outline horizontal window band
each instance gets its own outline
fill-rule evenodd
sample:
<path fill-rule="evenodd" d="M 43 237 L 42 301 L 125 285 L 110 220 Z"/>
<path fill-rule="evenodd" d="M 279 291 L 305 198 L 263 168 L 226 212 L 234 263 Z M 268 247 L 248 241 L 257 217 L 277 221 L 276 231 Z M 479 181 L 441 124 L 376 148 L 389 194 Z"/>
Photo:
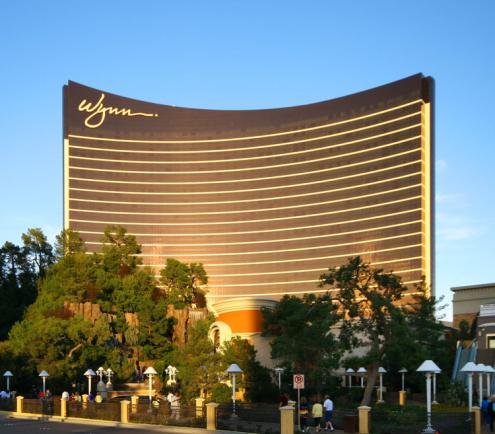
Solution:
<path fill-rule="evenodd" d="M 115 181 L 115 183 L 122 184 L 134 184 L 157 185 L 193 185 L 216 184 L 230 184 L 232 183 L 266 181 L 274 179 L 289 178 L 300 176 L 313 175 L 317 173 L 329 172 L 329 168 L 326 169 L 292 174 L 272 176 L 268 176 L 260 178 L 250 178 L 234 180 L 220 181 L 207 181 L 177 182 L 156 181 L 158 182 L 148 181 L 139 182 L 131 181 Z M 376 173 L 385 172 L 419 163 L 424 164 L 422 159 L 410 161 L 392 166 L 354 174 L 329 179 L 325 178 L 320 180 L 287 185 L 280 186 L 280 185 L 264 188 L 268 190 L 291 187 L 298 187 L 306 185 L 320 184 L 330 182 L 354 178 L 366 175 L 372 175 Z M 70 177 L 67 179 L 90 182 L 113 182 L 100 178 L 84 178 Z M 253 189 L 245 190 L 232 190 L 233 192 L 244 191 L 252 191 Z M 71 167 L 71 169 L 80 170 L 86 170 L 78 167 Z M 262 189 L 254 189 L 257 191 Z"/>
<path fill-rule="evenodd" d="M 330 288 L 326 289 L 321 289 L 297 291 L 285 290 L 287 291 L 277 292 L 251 293 L 247 294 L 213 294 L 209 293 L 205 296 L 209 299 L 239 298 L 251 297 L 278 296 L 297 294 L 319 294 L 326 293 L 330 291 L 338 291 L 338 289 Z M 417 280 L 413 280 L 402 282 L 405 287 L 412 284 L 417 284 L 421 282 L 421 278 Z M 418 295 L 422 295 L 422 292 L 408 292 L 406 296 Z M 318 281 L 311 281 L 308 283 L 319 283 L 319 279 Z"/>
<path fill-rule="evenodd" d="M 297 216 L 290 216 L 267 219 L 244 220 L 234 221 L 208 222 L 195 222 L 171 223 L 149 222 L 138 222 L 120 221 L 116 220 L 112 221 L 85 220 L 81 219 L 69 219 L 70 222 L 92 223 L 103 224 L 136 225 L 167 226 L 201 226 L 208 225 L 231 224 L 257 223 L 261 222 L 276 221 L 290 220 L 322 216 L 327 215 L 338 214 L 365 209 L 380 207 L 393 204 L 400 203 L 416 199 L 422 199 L 422 195 L 416 195 L 410 197 L 386 202 L 358 207 L 332 211 L 321 213 L 316 213 Z"/>
<path fill-rule="evenodd" d="M 256 241 L 247 241 L 223 243 L 192 244 L 187 243 L 173 244 L 169 243 L 163 244 L 140 243 L 141 246 L 146 247 L 189 247 L 212 246 L 248 245 L 255 244 L 259 244 L 296 241 L 312 239 L 330 238 L 333 237 L 347 235 L 357 233 L 368 232 L 387 229 L 387 227 L 382 227 L 380 228 L 376 228 L 354 231 L 332 234 L 317 235 L 311 236 L 280 239 L 275 239 Z M 416 220 L 418 221 L 398 224 L 396 225 L 390 225 L 388 228 L 405 226 L 413 224 L 417 224 L 422 222 L 422 220 Z M 96 242 L 88 241 L 84 244 L 101 244 L 101 242 Z M 174 235 L 176 236 L 189 236 L 187 235 Z M 264 233 L 264 231 L 260 231 L 260 233 Z M 209 237 L 212 234 L 208 234 Z M 174 236 L 172 235 L 166 235 L 169 236 Z"/>
<path fill-rule="evenodd" d="M 421 231 L 411 233 L 379 238 L 353 242 L 319 246 L 311 246 L 299 248 L 272 250 L 262 250 L 238 252 L 218 253 L 202 253 L 193 255 L 189 254 L 182 254 L 179 256 L 199 256 L 203 257 L 212 256 L 233 256 L 255 254 L 268 254 L 286 252 L 306 251 L 348 246 L 352 246 L 360 244 L 374 243 L 380 241 L 388 241 L 408 237 L 424 235 Z M 168 253 L 161 253 L 159 254 L 151 254 L 147 255 L 143 254 L 134 255 L 139 257 L 152 256 L 174 257 L 179 255 Z"/>
<path fill-rule="evenodd" d="M 261 145 L 236 148 L 210 149 L 188 150 L 178 150 L 174 151 L 166 150 L 141 150 L 116 148 L 106 148 L 86 146 L 69 144 L 69 148 L 102 152 L 113 152 L 124 153 L 147 154 L 200 154 L 245 151 L 270 148 L 286 146 L 297 143 L 303 143 L 310 140 L 301 139 L 301 140 L 276 143 Z M 421 111 L 419 111 L 385 121 L 350 130 L 344 131 L 322 136 L 317 136 L 320 138 L 328 138 L 351 134 L 369 129 L 378 128 L 378 127 L 421 115 Z M 421 123 L 416 125 L 422 126 Z"/>
<path fill-rule="evenodd" d="M 345 220 L 317 225 L 312 225 L 297 227 L 277 228 L 260 231 L 263 233 L 291 231 L 298 230 L 309 229 L 317 227 L 326 227 L 335 226 L 354 223 L 358 223 L 366 221 L 377 220 L 395 216 L 403 215 L 421 212 L 423 208 L 416 208 L 414 209 L 399 211 L 392 213 L 383 214 L 376 216 L 360 218 L 360 219 Z M 226 232 L 218 233 L 188 234 L 184 234 L 185 236 L 220 235 L 240 235 L 245 234 L 260 233 L 259 229 L 258 231 L 243 231 L 224 233 Z M 147 234 L 137 233 L 130 231 L 129 234 L 136 236 L 161 236 L 162 234 L 153 233 L 153 234 L 145 233 Z M 93 231 L 79 230 L 78 233 L 95 234 L 102 235 L 103 231 Z M 407 222 L 408 225 L 411 222 Z"/>
<path fill-rule="evenodd" d="M 224 236 L 252 234 L 262 234 L 276 232 L 281 232 L 302 230 L 326 227 L 349 223 L 346 221 L 341 222 L 337 222 L 315 225 L 299 227 L 283 228 L 253 231 L 233 232 L 211 233 L 196 233 L 186 234 L 188 233 L 172 234 L 168 233 L 164 234 L 156 234 L 128 233 L 131 235 L 142 237 L 180 237 L 213 236 Z M 424 221 L 420 219 L 383 226 L 370 227 L 353 231 L 340 232 L 335 234 L 328 234 L 325 236 L 338 236 L 356 233 L 366 232 L 404 226 L 412 224 L 422 223 Z M 78 233 L 83 234 L 91 234 L 101 236 L 103 232 L 78 230 Z M 143 246 L 148 247 L 154 247 L 166 245 L 166 244 L 139 243 Z M 101 244 L 101 242 L 86 241 L 85 244 Z M 400 213 L 403 214 L 411 212 L 410 210 Z M 382 218 L 380 215 L 374 219 Z"/>
<path fill-rule="evenodd" d="M 415 257 L 397 258 L 388 260 L 373 262 L 369 262 L 370 266 L 376 267 L 381 264 L 387 264 L 408 261 L 417 260 L 421 260 L 424 258 L 421 256 L 413 256 Z M 296 259 L 287 260 L 275 261 L 274 262 L 278 264 L 298 262 L 306 261 L 304 262 L 313 261 L 325 260 L 329 257 L 321 257 L 316 259 L 308 258 L 304 258 L 300 260 Z M 240 266 L 242 265 L 236 264 L 230 264 L 207 264 L 208 267 L 216 267 L 221 268 L 233 266 Z M 262 265 L 265 263 L 247 263 L 241 266 L 257 265 Z M 162 268 L 166 265 L 164 264 L 160 266 L 151 266 L 154 268 Z M 148 267 L 148 265 L 140 264 L 139 267 Z M 417 247 L 421 245 L 413 245 L 413 247 Z M 328 271 L 329 267 L 328 265 L 325 271 Z M 402 247 L 399 249 L 404 250 L 404 248 Z M 268 261 L 270 263 L 273 261 Z"/>
<path fill-rule="evenodd" d="M 257 261 L 253 262 L 221 263 L 210 263 L 212 264 L 204 263 L 206 268 L 216 266 L 220 267 L 233 266 L 248 266 L 257 265 L 276 264 L 292 262 L 298 262 L 343 258 L 372 255 L 380 253 L 384 253 L 415 248 L 420 248 L 424 245 L 421 243 L 417 243 L 404 246 L 373 250 L 327 256 L 311 257 L 307 257 L 295 259 L 283 260 Z M 170 258 L 177 257 L 164 254 L 139 254 L 140 257 L 168 257 Z M 141 267 L 162 268 L 165 266 L 165 262 L 162 264 L 142 264 Z M 189 260 L 186 262 L 201 262 L 201 260 Z M 191 257 L 198 257 L 203 255 L 188 255 Z M 91 252 L 86 252 L 89 254 L 94 254 Z M 186 255 L 181 255 L 181 257 L 186 257 Z"/>
<path fill-rule="evenodd" d="M 204 143 L 226 142 L 259 139 L 269 137 L 274 137 L 318 130 L 334 126 L 341 125 L 376 116 L 401 109 L 415 104 L 424 103 L 423 99 L 419 99 L 397 106 L 353 118 L 317 126 L 268 134 L 231 138 L 188 140 L 149 140 L 127 139 L 119 139 L 94 136 L 87 136 L 71 134 L 68 135 L 69 138 L 75 138 L 85 140 L 93 140 L 111 142 L 131 143 L 170 144 Z"/>
<path fill-rule="evenodd" d="M 198 171 L 168 171 L 164 172 L 156 171 L 139 171 L 131 170 L 125 172 L 127 173 L 152 173 L 157 174 L 164 173 L 174 175 L 194 174 L 198 175 L 216 173 L 233 173 L 250 171 L 274 169 L 277 168 L 298 166 L 308 164 L 332 160 L 344 157 L 347 155 L 335 155 L 309 160 L 299 161 L 287 163 L 264 166 L 251 167 L 247 167 L 232 169 L 202 170 Z M 389 156 L 373 159 L 367 161 L 378 161 L 396 156 L 406 155 L 406 154 L 420 150 L 423 148 L 421 147 L 406 151 L 395 153 Z M 421 139 L 421 135 L 417 135 L 397 142 L 381 146 L 391 146 L 396 144 L 400 144 L 419 139 Z M 111 172 L 119 172 L 117 169 L 109 168 L 102 169 L 98 168 L 85 168 L 85 170 L 89 170 Z M 77 159 L 78 157 L 69 156 L 69 160 Z M 368 151 L 355 151 L 361 153 Z M 337 168 L 348 167 L 344 165 Z M 74 166 L 69 165 L 69 169 Z M 126 162 L 118 162 L 120 164 Z M 348 156 L 354 153 L 349 153 Z M 359 163 L 353 163 L 356 165 Z"/>
<path fill-rule="evenodd" d="M 214 285 L 215 288 L 228 287 L 241 287 L 246 286 L 250 287 L 254 286 L 275 285 L 285 284 L 292 283 L 291 281 L 283 281 L 281 282 L 269 282 L 271 283 L 266 282 L 256 283 L 222 284 Z M 424 270 L 421 268 L 415 268 L 417 269 L 405 270 L 398 270 L 393 274 L 402 274 L 415 272 Z M 314 280 L 305 280 L 303 281 L 292 281 L 295 283 L 310 283 Z M 319 270 L 313 270 L 323 274 L 329 270 L 321 269 Z M 209 278 L 214 276 L 208 276 Z M 317 281 L 319 282 L 319 278 Z"/>
<path fill-rule="evenodd" d="M 318 273 L 323 273 L 328 272 L 328 267 L 324 268 L 308 269 L 301 269 L 291 270 L 272 272 L 252 273 L 224 274 L 208 274 L 208 278 L 215 278 L 238 277 L 256 276 L 273 275 L 277 275 L 297 273 L 307 273 L 311 272 Z M 396 274 L 417 271 L 421 271 L 423 268 L 416 268 L 414 269 L 409 269 L 403 270 L 399 269 L 393 272 Z M 159 278 L 162 276 L 159 274 L 155 274 L 154 277 Z M 421 257 L 416 258 L 421 260 Z"/>
<path fill-rule="evenodd" d="M 286 185 L 282 186 L 267 187 L 259 190 L 260 191 L 276 189 L 298 187 L 309 185 L 335 182 L 347 179 L 351 179 L 381 173 L 414 165 L 422 162 L 422 160 L 416 160 L 409 162 L 365 172 L 361 172 L 339 177 L 303 183 Z M 175 203 L 145 202 L 126 202 L 112 201 L 77 198 L 72 197 L 69 199 L 73 200 L 89 202 L 98 202 L 124 204 L 155 205 L 172 205 Z M 269 177 L 256 179 L 233 181 L 227 181 L 229 182 L 260 181 L 278 178 L 284 178 L 287 176 L 277 176 L 273 177 Z M 325 169 L 321 171 L 307 172 L 293 175 L 289 175 L 286 177 L 309 175 L 315 173 L 327 172 L 332 169 Z M 342 187 L 333 191 L 338 191 L 350 188 L 363 186 L 368 184 L 358 184 L 360 185 Z M 421 174 L 423 172 L 416 172 L 412 174 L 402 175 L 405 176 Z M 258 201 L 265 200 L 274 200 L 271 198 L 262 198 Z M 395 179 L 395 178 L 384 179 L 384 182 Z M 194 204 L 205 204 L 202 202 L 197 203 L 189 203 L 189 205 Z M 204 182 L 204 184 L 208 184 L 211 182 Z M 192 184 L 184 182 L 183 184 Z M 172 183 L 176 185 L 181 183 Z M 239 202 L 240 201 L 235 201 L 232 203 Z"/>
<path fill-rule="evenodd" d="M 153 215 L 165 216 L 166 215 L 185 215 L 189 216 L 198 215 L 212 215 L 233 214 L 251 212 L 264 212 L 291 209 L 304 208 L 314 206 L 320 206 L 335 203 L 357 200 L 369 197 L 373 197 L 411 189 L 421 187 L 423 184 L 414 184 L 406 186 L 357 196 L 349 197 L 327 201 L 322 201 L 305 204 L 301 204 L 282 207 L 264 208 L 240 211 L 234 211 L 202 212 L 198 213 L 194 212 L 172 213 L 135 212 L 117 211 L 93 210 L 87 209 L 69 208 L 69 211 L 100 214 Z M 314 192 L 306 194 L 294 195 L 288 196 L 274 197 L 270 200 L 280 200 L 292 198 L 326 194 L 333 192 L 334 190 Z M 174 205 L 181 206 L 188 206 L 192 203 L 174 203 Z M 246 200 L 246 202 L 257 201 L 254 199 Z"/>
<path fill-rule="evenodd" d="M 130 160 L 112 159 L 71 155 L 70 158 L 93 161 L 100 161 L 120 163 L 139 164 L 201 164 L 224 163 L 230 163 L 238 161 L 247 161 L 271 158 L 280 158 L 289 156 L 315 152 L 337 148 L 376 139 L 421 127 L 421 123 L 411 125 L 387 132 L 339 143 L 332 144 L 296 151 L 270 155 L 263 155 L 251 157 L 238 158 L 215 160 L 200 160 L 178 161 L 164 161 L 142 160 Z M 319 141 L 331 138 L 342 133 L 334 134 L 299 140 L 284 143 L 281 145 L 290 145 L 310 142 Z M 378 147 L 355 151 L 355 153 L 367 151 L 380 148 Z M 353 153 L 343 154 L 340 156 L 352 155 Z M 77 148 L 76 146 L 70 145 L 69 148 Z M 179 150 L 174 153 L 181 153 Z M 123 153 L 123 150 L 118 153 Z M 224 152 L 231 152 L 229 150 Z"/>

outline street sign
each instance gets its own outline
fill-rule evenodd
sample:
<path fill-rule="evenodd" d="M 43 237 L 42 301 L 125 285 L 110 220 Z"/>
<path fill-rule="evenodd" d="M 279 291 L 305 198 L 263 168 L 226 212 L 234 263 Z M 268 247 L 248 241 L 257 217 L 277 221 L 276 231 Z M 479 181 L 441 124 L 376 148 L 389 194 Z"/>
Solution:
<path fill-rule="evenodd" d="M 294 374 L 293 377 L 293 388 L 296 389 L 304 389 L 304 375 L 302 374 Z"/>

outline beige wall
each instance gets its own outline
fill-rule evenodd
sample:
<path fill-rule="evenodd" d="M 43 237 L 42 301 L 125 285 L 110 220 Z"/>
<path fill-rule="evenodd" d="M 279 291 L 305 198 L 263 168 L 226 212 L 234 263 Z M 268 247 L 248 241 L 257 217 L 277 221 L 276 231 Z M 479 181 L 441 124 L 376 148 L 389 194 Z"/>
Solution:
<path fill-rule="evenodd" d="M 479 312 L 481 304 L 482 305 L 495 302 L 495 283 L 478 285 L 451 288 L 453 295 L 453 326 L 457 328 L 460 323 L 464 318 L 470 325 Z"/>

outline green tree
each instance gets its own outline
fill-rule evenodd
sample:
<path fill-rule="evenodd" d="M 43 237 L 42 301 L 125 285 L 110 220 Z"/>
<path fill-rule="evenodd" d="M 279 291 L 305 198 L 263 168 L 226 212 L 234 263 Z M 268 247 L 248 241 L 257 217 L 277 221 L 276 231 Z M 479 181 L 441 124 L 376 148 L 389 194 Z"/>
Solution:
<path fill-rule="evenodd" d="M 56 236 L 55 251 L 55 257 L 59 259 L 66 255 L 70 255 L 79 252 L 85 252 L 86 250 L 84 243 L 79 233 L 70 229 L 63 229 L 60 234 Z"/>
<path fill-rule="evenodd" d="M 230 366 L 232 363 L 236 363 L 243 371 L 238 385 L 245 388 L 244 398 L 248 401 L 255 402 L 276 402 L 279 393 L 278 388 L 271 380 L 270 370 L 262 366 L 256 358 L 256 349 L 245 339 L 235 337 L 224 344 L 221 353 L 222 358 L 226 366 Z"/>
<path fill-rule="evenodd" d="M 102 255 L 102 259 L 105 270 L 118 276 L 122 277 L 128 274 L 138 266 L 143 261 L 137 256 L 141 251 L 141 247 L 137 242 L 135 236 L 127 234 L 127 230 L 123 227 L 118 225 L 108 225 L 105 229 L 103 238 Z"/>
<path fill-rule="evenodd" d="M 181 390 L 183 396 L 186 400 L 190 400 L 199 396 L 202 390 L 208 398 L 212 395 L 213 387 L 225 378 L 225 372 L 227 365 L 220 352 L 216 351 L 213 343 L 208 337 L 209 328 L 212 322 L 211 317 L 210 319 L 197 321 L 189 328 L 188 339 L 185 345 L 170 353 L 163 363 L 163 367 L 171 364 L 178 367 Z"/>
<path fill-rule="evenodd" d="M 306 375 L 309 389 L 315 392 L 320 392 L 325 383 L 330 380 L 332 370 L 338 367 L 341 354 L 340 347 L 331 329 L 337 322 L 339 318 L 336 308 L 328 294 L 317 296 L 313 294 L 307 294 L 302 298 L 285 295 L 277 304 L 273 310 L 267 309 L 262 310 L 264 320 L 263 325 L 263 335 L 272 338 L 271 347 L 271 357 L 280 361 L 280 365 L 286 367 L 286 374 L 301 373 Z"/>
<path fill-rule="evenodd" d="M 40 228 L 30 228 L 27 232 L 22 234 L 22 239 L 26 256 L 37 274 L 41 277 L 43 277 L 47 269 L 54 261 L 53 250 L 52 246 L 48 243 L 47 239 L 43 232 Z"/>
<path fill-rule="evenodd" d="M 321 286 L 331 285 L 335 289 L 333 298 L 338 304 L 341 316 L 340 331 L 340 339 L 345 349 L 350 350 L 358 347 L 368 350 L 362 360 L 367 364 L 368 379 L 362 402 L 363 405 L 369 405 L 373 388 L 376 380 L 379 366 L 385 362 L 387 354 L 390 360 L 397 359 L 401 360 L 401 354 L 412 353 L 418 346 L 418 336 L 415 335 L 414 322 L 419 321 L 419 317 L 411 309 L 409 318 L 401 303 L 409 290 L 402 282 L 400 277 L 392 273 L 387 273 L 380 269 L 373 269 L 359 257 L 349 258 L 348 263 L 341 266 L 329 269 L 329 272 L 321 276 Z"/>
<path fill-rule="evenodd" d="M 168 301 L 178 308 L 194 303 L 204 306 L 204 293 L 202 286 L 207 284 L 208 278 L 202 263 L 184 263 L 172 258 L 167 258 L 165 267 L 161 271 L 161 282 L 166 288 Z"/>

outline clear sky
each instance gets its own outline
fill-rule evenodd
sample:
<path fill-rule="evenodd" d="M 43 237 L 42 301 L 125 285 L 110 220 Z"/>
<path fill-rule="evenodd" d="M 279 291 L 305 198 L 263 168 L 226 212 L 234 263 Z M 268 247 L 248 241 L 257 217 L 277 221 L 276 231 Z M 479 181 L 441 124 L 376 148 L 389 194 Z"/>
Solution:
<path fill-rule="evenodd" d="M 20 244 L 20 234 L 30 227 L 41 227 L 52 240 L 62 227 L 62 86 L 70 79 L 105 91 L 161 104 L 214 109 L 254 109 L 298 105 L 343 96 L 421 72 L 436 79 L 436 294 L 444 294 L 449 305 L 452 297 L 449 288 L 454 286 L 495 282 L 495 1 L 418 0 L 414 1 L 291 1 L 287 0 L 209 1 L 26 1 L 3 1 L 0 10 L 0 173 L 2 189 L 0 204 L 0 243 L 9 240 Z"/>

